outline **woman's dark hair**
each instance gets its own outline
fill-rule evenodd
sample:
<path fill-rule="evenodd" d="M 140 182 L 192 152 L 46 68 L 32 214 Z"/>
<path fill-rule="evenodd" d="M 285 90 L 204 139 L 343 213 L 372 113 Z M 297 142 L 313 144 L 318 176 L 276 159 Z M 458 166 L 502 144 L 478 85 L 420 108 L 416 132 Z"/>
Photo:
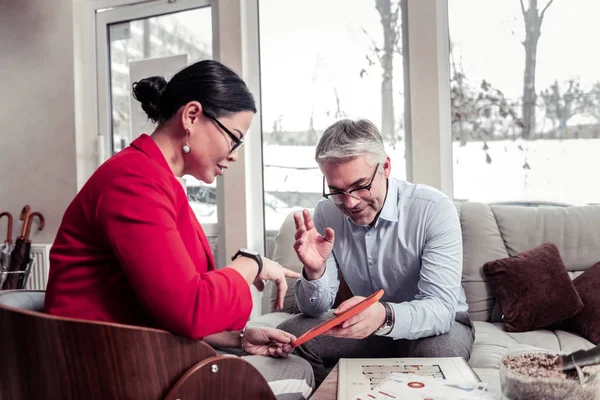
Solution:
<path fill-rule="evenodd" d="M 168 82 L 162 77 L 155 76 L 140 80 L 132 85 L 133 97 L 141 103 L 142 108 L 153 122 L 161 123 L 170 119 L 180 107 L 191 101 L 197 101 L 201 103 L 204 110 L 216 118 L 243 111 L 250 111 L 257 113 L 254 98 L 243 80 L 233 71 L 219 62 L 212 60 L 205 60 L 193 64 L 181 70 Z"/>

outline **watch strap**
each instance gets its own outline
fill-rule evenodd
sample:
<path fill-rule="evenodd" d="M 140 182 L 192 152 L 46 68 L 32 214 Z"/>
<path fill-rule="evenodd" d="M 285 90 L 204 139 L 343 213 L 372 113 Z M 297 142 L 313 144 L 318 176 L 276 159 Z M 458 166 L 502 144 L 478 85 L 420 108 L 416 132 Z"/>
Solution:
<path fill-rule="evenodd" d="M 376 330 L 373 334 L 377 336 L 384 336 L 388 334 L 392 331 L 394 324 L 394 316 L 393 309 L 389 303 L 385 302 L 381 302 L 384 307 L 386 312 L 386 316 L 384 324 Z"/>
<path fill-rule="evenodd" d="M 258 265 L 258 271 L 256 276 L 258 277 L 261 273 L 263 268 L 263 264 L 262 259 L 259 253 L 243 248 L 237 251 L 235 255 L 231 258 L 233 260 L 232 261 L 241 256 L 247 257 L 252 259 L 256 261 Z"/>

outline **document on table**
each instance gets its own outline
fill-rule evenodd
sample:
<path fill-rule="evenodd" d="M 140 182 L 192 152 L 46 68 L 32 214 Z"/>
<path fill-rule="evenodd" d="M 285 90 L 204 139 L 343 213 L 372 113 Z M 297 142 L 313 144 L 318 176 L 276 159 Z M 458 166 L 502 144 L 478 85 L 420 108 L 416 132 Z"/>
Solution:
<path fill-rule="evenodd" d="M 338 400 L 355 400 L 360 393 L 364 394 L 376 388 L 393 373 L 422 377 L 426 377 L 432 380 L 445 380 L 457 383 L 477 384 L 481 381 L 465 360 L 460 357 L 451 357 L 447 358 L 389 358 L 367 359 L 343 359 L 339 360 Z"/>
<path fill-rule="evenodd" d="M 465 383 L 434 378 L 435 377 L 393 372 L 385 380 L 374 389 L 368 392 L 357 395 L 354 399 L 359 400 L 391 400 L 395 399 L 410 400 L 497 400 L 497 396 L 486 391 L 487 384 L 482 382 L 476 383 Z"/>

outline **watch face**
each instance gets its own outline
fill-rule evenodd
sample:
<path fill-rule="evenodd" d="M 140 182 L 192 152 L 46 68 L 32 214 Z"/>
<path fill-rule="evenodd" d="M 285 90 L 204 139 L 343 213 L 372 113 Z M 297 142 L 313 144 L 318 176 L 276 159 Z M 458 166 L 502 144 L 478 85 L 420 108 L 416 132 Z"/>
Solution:
<path fill-rule="evenodd" d="M 378 329 L 374 334 L 377 335 L 386 335 L 391 332 L 393 326 L 386 324 Z"/>

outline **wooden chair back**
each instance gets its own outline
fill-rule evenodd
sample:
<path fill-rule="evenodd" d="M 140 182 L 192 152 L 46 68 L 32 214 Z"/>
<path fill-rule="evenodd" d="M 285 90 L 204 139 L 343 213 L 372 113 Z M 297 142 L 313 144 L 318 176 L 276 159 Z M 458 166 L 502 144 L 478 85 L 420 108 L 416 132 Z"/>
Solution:
<path fill-rule="evenodd" d="M 58 317 L 5 305 L 0 300 L 0 398 L 16 400 L 23 399 L 59 399 L 63 400 L 96 399 L 163 399 L 167 398 L 178 399 L 247 398 L 246 389 L 240 378 L 252 379 L 266 397 L 261 395 L 255 398 L 275 399 L 264 378 L 249 364 L 238 357 L 216 356 L 214 349 L 204 342 L 185 339 L 162 330 L 111 323 L 106 323 Z M 178 394 L 185 394 L 190 397 L 171 397 Z M 0 292 L 0 298 L 12 293 Z"/>

